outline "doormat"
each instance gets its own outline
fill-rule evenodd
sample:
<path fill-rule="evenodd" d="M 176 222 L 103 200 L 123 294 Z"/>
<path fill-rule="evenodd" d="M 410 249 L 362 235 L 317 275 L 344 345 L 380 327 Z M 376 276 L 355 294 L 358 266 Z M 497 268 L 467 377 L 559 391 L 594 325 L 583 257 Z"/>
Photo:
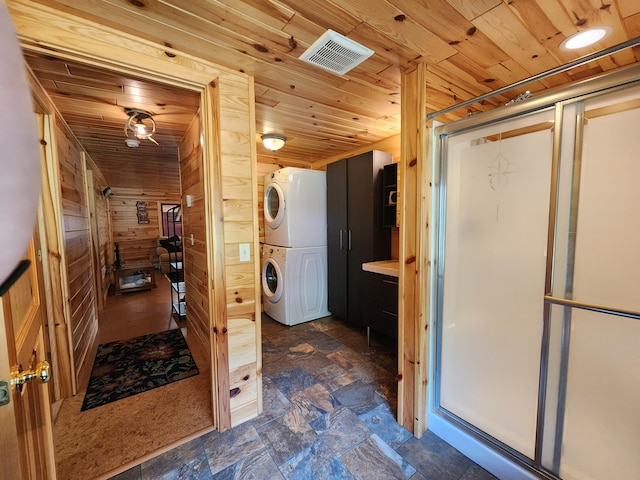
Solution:
<path fill-rule="evenodd" d="M 199 374 L 199 372 L 180 329 L 174 329 L 155 334 L 150 334 L 125 340 L 117 341 L 99 345 L 91 376 L 81 411 L 90 409 Z"/>

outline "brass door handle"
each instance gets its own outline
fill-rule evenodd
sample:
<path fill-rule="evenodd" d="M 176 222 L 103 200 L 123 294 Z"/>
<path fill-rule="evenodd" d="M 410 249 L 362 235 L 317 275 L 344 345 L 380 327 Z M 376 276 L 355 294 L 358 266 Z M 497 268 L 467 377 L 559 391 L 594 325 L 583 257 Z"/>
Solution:
<path fill-rule="evenodd" d="M 27 382 L 37 378 L 43 383 L 46 383 L 50 380 L 51 374 L 49 361 L 42 361 L 37 364 L 35 369 L 29 370 L 23 370 L 21 365 L 16 369 L 12 370 L 11 375 L 11 383 L 20 391 L 22 391 L 23 385 Z"/>

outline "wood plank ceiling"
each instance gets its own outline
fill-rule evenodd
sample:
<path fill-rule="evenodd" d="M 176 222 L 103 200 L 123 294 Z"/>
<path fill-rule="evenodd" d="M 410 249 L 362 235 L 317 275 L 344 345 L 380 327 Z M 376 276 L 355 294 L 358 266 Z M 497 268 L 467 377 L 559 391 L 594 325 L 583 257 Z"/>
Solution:
<path fill-rule="evenodd" d="M 170 0 L 34 0 L 55 9 L 101 23 L 148 40 L 166 45 L 169 56 L 185 52 L 255 76 L 257 133 L 277 132 L 289 137 L 284 149 L 272 154 L 258 142 L 259 161 L 302 166 L 365 146 L 400 132 L 400 74 L 423 61 L 429 66 L 428 107 L 435 111 L 488 92 L 586 55 L 640 36 L 640 0 L 192 0 L 188 1 Z M 56 64 L 50 59 L 30 56 L 28 60 L 93 158 L 100 160 L 111 152 L 120 156 L 123 147 L 124 106 L 133 105 L 125 93 L 143 87 L 141 82 L 89 69 L 80 65 Z M 298 57 L 329 28 L 376 51 L 373 56 L 345 75 L 336 75 L 302 62 Z M 554 76 L 441 118 L 448 120 L 500 106 L 526 89 L 534 93 L 640 61 L 640 49 L 635 47 Z M 157 113 L 158 142 L 168 147 L 173 144 L 197 106 L 197 96 L 174 91 L 166 87 L 154 87 L 139 107 Z M 614 33 L 594 46 L 575 52 L 562 51 L 558 45 L 568 36 L 587 27 L 610 24 Z"/>

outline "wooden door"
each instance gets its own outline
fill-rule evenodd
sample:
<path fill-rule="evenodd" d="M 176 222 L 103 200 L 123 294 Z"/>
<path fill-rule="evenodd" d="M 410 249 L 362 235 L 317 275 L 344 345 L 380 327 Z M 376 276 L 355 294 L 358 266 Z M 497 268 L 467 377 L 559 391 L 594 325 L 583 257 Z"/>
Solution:
<path fill-rule="evenodd" d="M 327 188 L 327 235 L 328 257 L 328 308 L 330 313 L 347 320 L 347 253 L 348 243 L 347 220 L 347 190 L 346 186 L 347 176 L 347 160 L 342 160 L 328 165 L 326 174 Z"/>
<path fill-rule="evenodd" d="M 46 359 L 46 346 L 44 340 L 43 321 L 46 310 L 43 299 L 42 274 L 38 239 L 36 237 L 29 245 L 25 259 L 31 262 L 28 268 L 17 281 L 0 299 L 0 381 L 5 382 L 8 389 L 9 402 L 0 407 L 0 478 L 29 480 L 38 479 L 56 479 L 53 446 L 50 400 L 47 386 L 36 379 L 26 382 L 21 389 L 11 385 L 11 372 L 22 365 L 23 372 L 28 369 L 35 369 L 39 362 Z"/>

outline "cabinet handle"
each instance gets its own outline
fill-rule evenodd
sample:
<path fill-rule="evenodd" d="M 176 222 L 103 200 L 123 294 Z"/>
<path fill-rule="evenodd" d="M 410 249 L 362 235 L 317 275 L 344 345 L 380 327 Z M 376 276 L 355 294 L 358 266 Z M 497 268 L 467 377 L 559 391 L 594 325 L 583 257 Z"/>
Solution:
<path fill-rule="evenodd" d="M 343 231 L 341 228 L 339 231 L 339 246 L 340 250 L 343 250 Z"/>
<path fill-rule="evenodd" d="M 383 309 L 382 312 L 388 315 L 396 317 L 398 316 L 398 314 L 393 312 L 387 311 Z"/>
<path fill-rule="evenodd" d="M 350 250 L 352 249 L 351 234 L 351 230 L 348 230 L 348 250 Z"/>
<path fill-rule="evenodd" d="M 383 280 L 383 283 L 385 283 L 397 286 L 398 284 L 398 283 L 393 281 L 387 280 Z"/>

